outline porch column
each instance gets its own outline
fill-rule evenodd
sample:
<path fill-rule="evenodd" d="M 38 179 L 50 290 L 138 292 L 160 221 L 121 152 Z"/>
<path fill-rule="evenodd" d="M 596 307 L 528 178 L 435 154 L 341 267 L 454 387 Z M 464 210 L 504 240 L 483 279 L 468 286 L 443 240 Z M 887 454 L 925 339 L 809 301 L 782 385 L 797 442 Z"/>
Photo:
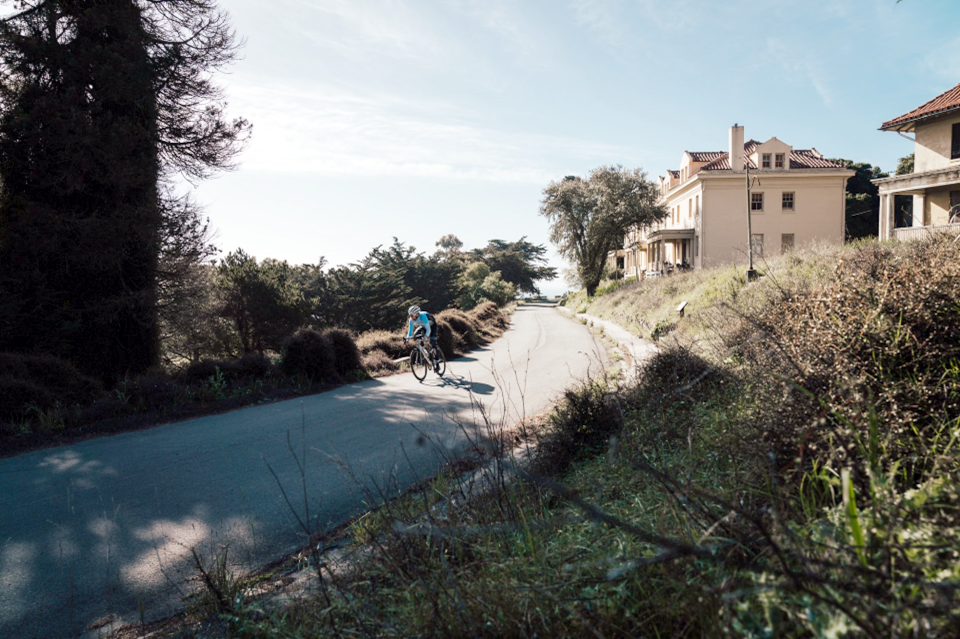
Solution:
<path fill-rule="evenodd" d="M 926 217 L 925 212 L 925 193 L 921 194 L 915 194 L 913 197 L 913 212 L 912 227 L 920 227 L 924 226 Z"/>
<path fill-rule="evenodd" d="M 893 202 L 894 198 L 892 194 L 880 192 L 880 199 L 879 224 L 879 238 L 881 242 L 891 238 L 893 225 L 894 221 L 893 216 Z"/>

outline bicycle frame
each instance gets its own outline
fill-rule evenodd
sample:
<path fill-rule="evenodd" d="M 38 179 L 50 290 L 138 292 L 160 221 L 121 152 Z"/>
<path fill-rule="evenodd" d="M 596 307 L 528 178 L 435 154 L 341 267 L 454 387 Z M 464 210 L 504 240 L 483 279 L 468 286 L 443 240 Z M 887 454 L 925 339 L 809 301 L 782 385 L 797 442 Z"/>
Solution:
<path fill-rule="evenodd" d="M 415 338 L 415 343 L 421 354 L 426 360 L 432 368 L 435 362 L 435 358 L 433 356 L 431 348 L 427 348 L 424 342 L 423 336 Z"/>
<path fill-rule="evenodd" d="M 432 369 L 438 376 L 442 377 L 446 370 L 446 361 L 442 351 L 437 346 L 437 356 L 434 356 L 433 349 L 428 347 L 426 341 L 422 335 L 413 337 L 415 346 L 410 355 L 410 366 L 414 375 L 418 380 L 423 381 L 427 374 L 427 369 Z"/>

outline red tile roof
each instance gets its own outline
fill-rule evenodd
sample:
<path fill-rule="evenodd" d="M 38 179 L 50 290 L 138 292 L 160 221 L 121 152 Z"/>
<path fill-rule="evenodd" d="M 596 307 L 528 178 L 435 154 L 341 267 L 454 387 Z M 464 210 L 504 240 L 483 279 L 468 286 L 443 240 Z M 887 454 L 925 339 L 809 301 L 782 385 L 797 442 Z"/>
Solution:
<path fill-rule="evenodd" d="M 700 171 L 725 170 L 731 170 L 731 166 L 730 164 L 728 152 L 721 152 L 722 155 L 717 159 L 701 168 Z M 756 166 L 746 154 L 744 160 L 746 165 L 751 169 L 756 169 Z"/>
<path fill-rule="evenodd" d="M 908 126 L 915 122 L 956 110 L 960 110 L 960 84 L 952 88 L 913 110 L 907 113 L 882 124 L 879 130 L 912 130 L 913 126 Z"/>
<path fill-rule="evenodd" d="M 790 169 L 822 169 L 845 168 L 842 164 L 824 158 L 820 153 L 813 149 L 801 150 L 794 149 L 790 155 Z M 726 170 L 731 170 L 728 152 L 715 152 L 717 157 L 699 170 L 703 171 Z M 751 170 L 756 170 L 757 166 L 749 157 L 761 143 L 751 139 L 744 146 L 744 162 Z"/>
<path fill-rule="evenodd" d="M 722 156 L 724 152 L 718 151 L 716 152 L 688 152 L 694 162 L 711 162 L 717 159 Z"/>
<path fill-rule="evenodd" d="M 814 150 L 795 150 L 791 151 L 790 160 L 790 169 L 846 168 L 841 163 L 826 159 L 818 152 Z"/>
<path fill-rule="evenodd" d="M 668 174 L 669 172 L 673 178 L 679 178 L 680 176 L 680 171 L 678 170 L 668 170 Z"/>

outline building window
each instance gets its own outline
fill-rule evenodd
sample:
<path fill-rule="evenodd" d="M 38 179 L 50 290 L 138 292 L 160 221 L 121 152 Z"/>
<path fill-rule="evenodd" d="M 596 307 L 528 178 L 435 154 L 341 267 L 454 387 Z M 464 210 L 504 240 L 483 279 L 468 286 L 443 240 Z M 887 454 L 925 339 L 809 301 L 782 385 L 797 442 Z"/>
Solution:
<path fill-rule="evenodd" d="M 784 168 L 785 158 L 785 154 L 776 154 L 775 159 L 775 168 Z"/>
<path fill-rule="evenodd" d="M 693 200 L 689 198 L 688 203 L 688 218 L 692 218 L 693 204 Z"/>
<path fill-rule="evenodd" d="M 751 237 L 751 250 L 754 255 L 761 257 L 763 256 L 763 244 L 764 234 L 753 234 Z"/>
<path fill-rule="evenodd" d="M 781 239 L 781 253 L 786 253 L 793 250 L 794 246 L 795 238 L 794 234 L 782 234 Z"/>
<path fill-rule="evenodd" d="M 763 154 L 762 157 L 762 168 L 769 169 L 771 166 L 771 154 Z"/>
<path fill-rule="evenodd" d="M 696 201 L 695 210 L 697 215 L 699 216 L 700 214 L 700 198 L 698 194 L 696 197 Z"/>
<path fill-rule="evenodd" d="M 960 123 L 954 123 L 952 126 L 952 136 L 951 155 L 951 159 L 955 159 L 960 158 Z"/>
<path fill-rule="evenodd" d="M 794 202 L 795 194 L 792 192 L 784 192 L 782 195 L 782 210 L 794 211 Z"/>
<path fill-rule="evenodd" d="M 694 241 L 694 257 L 698 257 L 699 255 L 699 250 L 700 240 L 698 236 L 695 236 Z"/>
<path fill-rule="evenodd" d="M 759 193 L 751 193 L 751 211 L 763 211 L 763 192 Z"/>

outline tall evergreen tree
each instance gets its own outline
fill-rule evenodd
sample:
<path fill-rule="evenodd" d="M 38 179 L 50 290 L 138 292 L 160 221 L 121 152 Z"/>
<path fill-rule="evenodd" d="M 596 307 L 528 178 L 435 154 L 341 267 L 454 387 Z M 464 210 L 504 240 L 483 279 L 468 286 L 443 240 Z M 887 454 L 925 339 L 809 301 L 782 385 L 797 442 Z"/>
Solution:
<path fill-rule="evenodd" d="M 72 360 L 84 370 L 109 381 L 129 372 L 139 372 L 158 361 L 157 289 L 159 256 L 166 243 L 164 229 L 195 216 L 195 208 L 178 206 L 160 185 L 175 172 L 194 180 L 206 177 L 211 171 L 228 168 L 250 129 L 245 121 L 224 122 L 222 98 L 209 73 L 230 60 L 237 50 L 232 30 L 212 0 L 26 0 L 17 4 L 19 12 L 0 23 L 0 184 L 0 350 L 50 352 Z"/>

